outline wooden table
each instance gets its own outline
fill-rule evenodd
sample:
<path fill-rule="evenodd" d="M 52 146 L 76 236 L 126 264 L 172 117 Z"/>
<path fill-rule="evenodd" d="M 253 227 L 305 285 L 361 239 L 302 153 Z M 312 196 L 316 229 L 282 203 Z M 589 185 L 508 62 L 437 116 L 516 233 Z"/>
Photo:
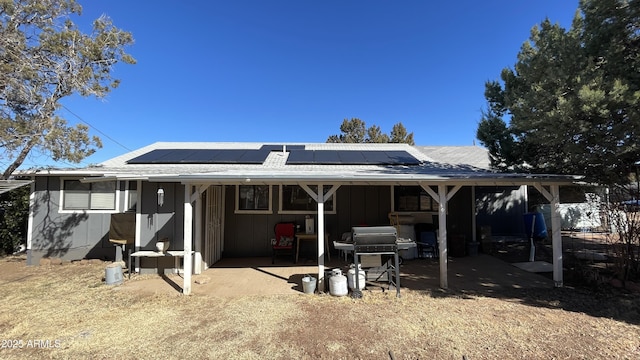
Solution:
<path fill-rule="evenodd" d="M 179 270 L 179 258 L 183 258 L 185 255 L 185 251 L 181 250 L 172 250 L 164 252 L 153 251 L 145 250 L 140 250 L 142 251 L 137 251 L 129 254 L 129 279 L 132 272 L 132 263 L 131 258 L 134 257 L 175 257 L 175 268 Z M 191 255 L 193 255 L 195 251 L 191 251 Z"/>
<path fill-rule="evenodd" d="M 300 240 L 307 241 L 314 240 L 312 241 L 317 241 L 318 236 L 317 233 L 308 234 L 306 233 L 297 233 L 295 234 L 296 240 L 296 255 L 295 262 L 298 263 L 300 243 Z M 329 238 L 329 234 L 325 234 L 325 252 L 327 255 L 329 260 L 331 260 L 330 257 Z"/>

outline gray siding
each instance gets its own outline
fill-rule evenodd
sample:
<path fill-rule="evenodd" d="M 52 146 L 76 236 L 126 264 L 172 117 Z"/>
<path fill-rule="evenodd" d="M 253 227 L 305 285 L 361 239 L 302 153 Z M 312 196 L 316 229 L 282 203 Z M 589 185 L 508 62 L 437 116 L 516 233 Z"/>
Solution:
<path fill-rule="evenodd" d="M 527 213 L 526 192 L 526 186 L 501 187 L 476 187 L 476 199 L 477 225 L 478 229 L 483 226 L 490 226 L 492 235 L 505 236 L 518 236 L 524 234 L 524 227 L 523 214 Z"/>
<path fill-rule="evenodd" d="M 60 177 L 35 177 L 35 188 L 33 214 L 33 225 L 32 244 L 28 264 L 38 264 L 41 257 L 54 257 L 66 260 L 73 260 L 85 258 L 97 258 L 104 259 L 115 256 L 115 250 L 108 240 L 108 234 L 110 223 L 110 214 L 80 212 L 72 213 L 60 213 Z"/>
<path fill-rule="evenodd" d="M 235 214 L 235 186 L 227 186 L 225 193 L 225 213 L 224 256 L 229 257 L 256 256 L 271 256 L 271 250 L 270 240 L 274 235 L 274 226 L 279 222 L 293 222 L 304 225 L 305 214 L 278 214 L 279 186 L 274 186 L 272 191 L 273 209 L 272 214 Z M 325 214 L 325 227 L 330 236 L 330 242 L 339 238 L 343 232 L 350 231 L 352 226 L 364 224 L 373 225 L 388 224 L 388 214 L 390 210 L 390 187 L 384 186 L 341 186 L 336 193 L 336 214 Z"/>
<path fill-rule="evenodd" d="M 66 260 L 76 260 L 87 258 L 110 260 L 115 259 L 115 246 L 108 241 L 111 214 L 91 212 L 60 213 L 60 177 L 36 177 L 34 198 L 32 247 L 29 253 L 28 264 L 38 264 L 41 257 L 54 257 Z M 167 238 L 171 240 L 170 250 L 183 250 L 183 231 L 182 222 L 184 210 L 184 187 L 179 184 L 168 183 L 164 184 L 142 182 L 142 190 L 141 217 L 141 249 L 154 250 L 157 239 Z M 165 200 L 162 208 L 157 205 L 157 189 L 161 185 L 165 192 Z M 122 210 L 124 203 L 124 181 L 117 185 L 121 191 L 118 208 Z M 152 264 L 142 264 L 155 267 L 156 261 Z"/>

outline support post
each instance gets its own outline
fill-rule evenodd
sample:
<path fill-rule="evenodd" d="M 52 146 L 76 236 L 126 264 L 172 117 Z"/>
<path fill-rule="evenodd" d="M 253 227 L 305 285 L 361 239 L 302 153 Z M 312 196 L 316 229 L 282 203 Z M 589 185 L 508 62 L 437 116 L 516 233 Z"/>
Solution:
<path fill-rule="evenodd" d="M 325 270 L 324 261 L 324 251 L 325 253 L 324 244 L 325 233 L 324 218 L 324 203 L 325 199 L 324 197 L 323 184 L 318 185 L 317 204 L 317 214 L 318 219 L 317 230 L 318 256 L 318 290 L 323 289 L 325 284 L 324 274 Z"/>
<path fill-rule="evenodd" d="M 559 193 L 559 185 L 551 185 L 551 216 L 552 236 L 553 270 L 554 287 L 563 287 L 563 258 L 562 247 L 561 224 Z"/>
<path fill-rule="evenodd" d="M 191 201 L 191 185 L 185 183 L 184 188 L 184 237 L 183 241 L 184 257 L 183 292 L 184 295 L 189 295 L 191 291 L 192 257 L 191 253 L 192 251 L 193 219 L 193 207 Z"/>
<path fill-rule="evenodd" d="M 199 225 L 195 227 L 195 240 L 194 251 L 195 249 L 194 258 L 194 274 L 201 274 L 203 266 L 202 265 L 202 249 L 203 235 L 202 226 Z M 203 219 L 202 202 L 202 194 L 199 190 L 195 202 L 195 224 L 202 224 Z"/>
<path fill-rule="evenodd" d="M 141 247 L 142 229 L 142 198 L 143 184 L 141 180 L 137 180 L 137 184 L 136 187 L 137 191 L 136 196 L 136 207 L 135 222 L 136 222 L 134 246 L 133 250 L 134 252 L 139 251 Z M 135 256 L 135 272 L 140 274 L 140 257 Z M 129 269 L 132 268 L 130 263 L 129 265 Z M 131 261 L 131 258 L 128 259 Z"/>
<path fill-rule="evenodd" d="M 32 177 L 32 183 L 30 184 L 29 207 L 27 237 L 26 241 L 27 261 L 27 265 L 34 265 L 32 262 L 32 254 L 33 236 L 35 208 L 36 201 L 35 200 L 36 193 L 35 192 L 35 179 L 36 178 Z"/>
<path fill-rule="evenodd" d="M 448 268 L 447 259 L 448 255 L 447 242 L 446 216 L 447 212 L 447 190 L 446 185 L 438 185 L 439 211 L 439 254 L 440 276 L 440 287 L 444 289 L 448 289 Z"/>

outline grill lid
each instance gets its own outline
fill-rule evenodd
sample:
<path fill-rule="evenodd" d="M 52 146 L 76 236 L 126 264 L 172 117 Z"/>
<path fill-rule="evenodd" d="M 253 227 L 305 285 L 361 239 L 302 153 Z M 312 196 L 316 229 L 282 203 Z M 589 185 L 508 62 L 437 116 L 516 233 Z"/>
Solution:
<path fill-rule="evenodd" d="M 355 245 L 372 245 L 397 244 L 397 231 L 395 227 L 391 226 L 374 226 L 370 227 L 352 227 L 352 240 Z"/>

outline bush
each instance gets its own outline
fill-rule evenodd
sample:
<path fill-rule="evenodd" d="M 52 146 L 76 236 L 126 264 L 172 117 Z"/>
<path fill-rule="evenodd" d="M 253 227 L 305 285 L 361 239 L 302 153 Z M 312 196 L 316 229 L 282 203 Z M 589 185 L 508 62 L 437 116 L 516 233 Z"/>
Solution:
<path fill-rule="evenodd" d="M 29 200 L 30 186 L 23 186 L 23 187 L 10 191 L 0 195 L 0 253 L 11 254 L 15 252 L 21 244 L 26 244 L 28 218 L 29 210 Z"/>

